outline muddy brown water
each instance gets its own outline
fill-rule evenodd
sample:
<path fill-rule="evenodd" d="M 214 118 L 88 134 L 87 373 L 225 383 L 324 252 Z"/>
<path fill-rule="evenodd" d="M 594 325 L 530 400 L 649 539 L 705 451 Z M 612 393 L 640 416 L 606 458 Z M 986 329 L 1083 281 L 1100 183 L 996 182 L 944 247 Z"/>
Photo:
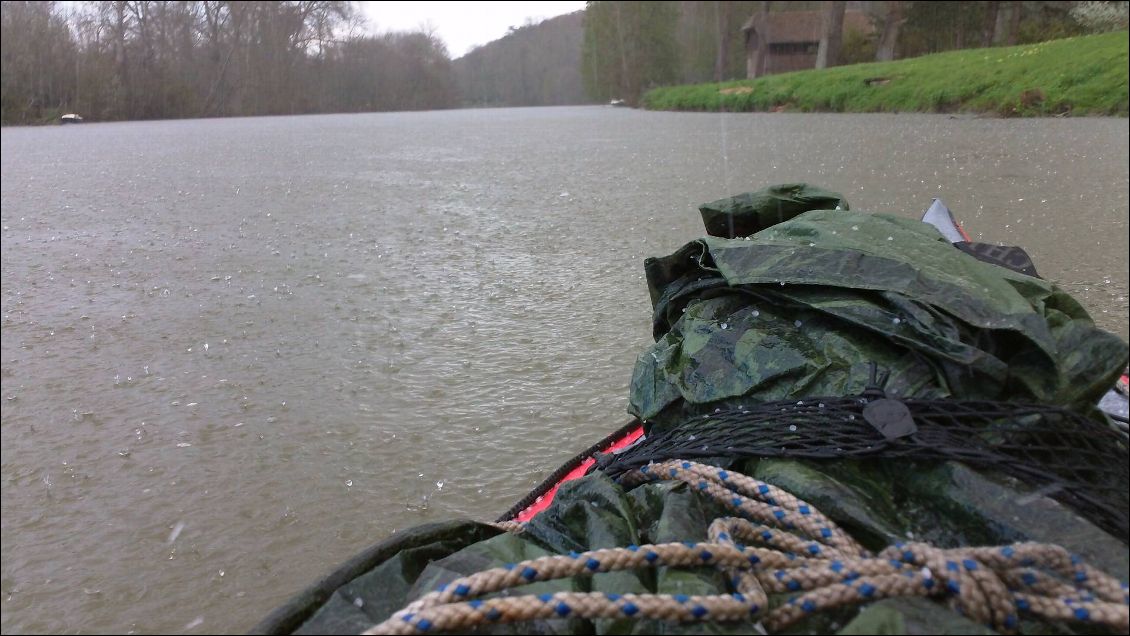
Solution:
<path fill-rule="evenodd" d="M 580 107 L 94 124 L 2 130 L 2 627 L 4 632 L 235 632 L 248 629 L 274 607 L 351 555 L 402 527 L 458 516 L 492 519 L 566 458 L 625 421 L 627 388 L 635 355 L 650 342 L 649 302 L 641 269 L 645 256 L 667 254 L 702 233 L 696 204 L 772 183 L 805 180 L 843 192 L 856 209 L 916 216 L 939 195 L 980 239 L 1024 245 L 1042 274 L 1074 292 L 1102 326 L 1127 338 L 1128 162 L 1127 119 L 1004 120 L 922 115 L 681 114 Z"/>

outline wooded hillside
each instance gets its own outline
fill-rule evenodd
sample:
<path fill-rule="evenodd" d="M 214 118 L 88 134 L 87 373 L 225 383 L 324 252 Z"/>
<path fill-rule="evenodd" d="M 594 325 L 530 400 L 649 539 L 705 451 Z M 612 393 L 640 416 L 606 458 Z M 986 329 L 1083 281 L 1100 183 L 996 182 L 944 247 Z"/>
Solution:
<path fill-rule="evenodd" d="M 531 106 L 576 104 L 590 101 L 583 88 L 579 65 L 584 29 L 584 12 L 575 12 L 550 19 L 543 22 L 515 27 L 505 37 L 477 48 L 453 62 L 462 104 L 468 106 Z"/>

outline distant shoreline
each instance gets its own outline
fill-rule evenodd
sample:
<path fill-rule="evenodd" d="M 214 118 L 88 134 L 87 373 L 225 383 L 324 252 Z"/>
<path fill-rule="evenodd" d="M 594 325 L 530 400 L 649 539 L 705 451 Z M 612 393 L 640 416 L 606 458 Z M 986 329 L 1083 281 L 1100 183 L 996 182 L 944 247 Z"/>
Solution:
<path fill-rule="evenodd" d="M 373 114 L 414 113 L 444 112 L 449 111 L 532 108 L 559 108 L 601 106 L 607 104 L 594 102 L 583 103 L 535 105 L 495 105 L 489 106 L 473 105 L 444 108 L 401 110 L 349 111 L 331 112 L 307 112 L 263 114 L 194 116 L 149 118 L 145 119 L 85 119 L 79 124 L 68 124 L 68 126 L 79 126 L 104 123 L 149 122 L 203 120 L 218 120 L 258 118 L 302 116 L 360 115 Z M 28 122 L 0 122 L 0 129 L 28 127 L 34 128 L 58 126 L 62 125 L 57 118 Z"/>
<path fill-rule="evenodd" d="M 977 113 L 1007 117 L 1088 116 L 1128 116 L 1130 93 L 1128 86 L 1128 38 L 1126 30 L 1113 33 L 1078 37 L 1018 46 L 960 50 L 892 62 L 861 64 L 767 76 L 759 79 L 657 88 L 644 94 L 640 106 L 648 110 L 748 112 L 878 112 Z"/>

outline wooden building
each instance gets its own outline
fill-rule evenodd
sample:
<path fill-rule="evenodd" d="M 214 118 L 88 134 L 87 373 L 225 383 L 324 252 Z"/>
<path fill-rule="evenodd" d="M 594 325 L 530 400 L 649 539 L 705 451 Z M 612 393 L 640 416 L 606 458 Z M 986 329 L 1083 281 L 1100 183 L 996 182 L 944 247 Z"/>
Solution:
<path fill-rule="evenodd" d="M 754 77 L 771 74 L 810 69 L 815 67 L 822 29 L 822 13 L 818 11 L 782 11 L 763 14 L 755 13 L 742 27 L 746 44 L 748 77 Z M 870 19 L 863 11 L 850 9 L 844 12 L 843 30 L 845 34 L 853 31 L 869 35 L 874 29 Z M 767 41 L 766 56 L 763 66 L 757 58 L 758 44 L 763 37 Z"/>

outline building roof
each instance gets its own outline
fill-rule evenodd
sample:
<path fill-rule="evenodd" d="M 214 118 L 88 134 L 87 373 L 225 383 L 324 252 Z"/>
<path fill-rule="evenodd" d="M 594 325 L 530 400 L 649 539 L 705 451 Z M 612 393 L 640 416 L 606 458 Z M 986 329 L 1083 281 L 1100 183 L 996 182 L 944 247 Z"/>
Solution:
<path fill-rule="evenodd" d="M 753 14 L 742 27 L 742 32 L 755 31 L 760 35 L 767 36 L 770 44 L 783 43 L 808 43 L 820 41 L 822 26 L 822 11 L 809 11 L 785 11 L 768 13 L 767 20 L 762 21 L 758 13 Z M 865 12 L 854 10 L 847 10 L 844 16 L 844 32 L 856 31 L 868 34 L 874 30 L 870 19 Z"/>

